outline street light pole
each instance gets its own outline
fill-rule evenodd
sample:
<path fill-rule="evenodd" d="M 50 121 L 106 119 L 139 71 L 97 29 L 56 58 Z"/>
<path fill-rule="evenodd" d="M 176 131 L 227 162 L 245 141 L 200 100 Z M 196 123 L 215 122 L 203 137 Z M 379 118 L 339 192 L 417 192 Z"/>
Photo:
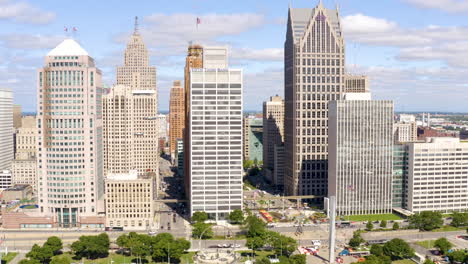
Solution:
<path fill-rule="evenodd" d="M 167 263 L 169 264 L 170 262 L 170 246 L 169 248 L 170 244 L 169 242 L 168 245 L 168 262 Z"/>

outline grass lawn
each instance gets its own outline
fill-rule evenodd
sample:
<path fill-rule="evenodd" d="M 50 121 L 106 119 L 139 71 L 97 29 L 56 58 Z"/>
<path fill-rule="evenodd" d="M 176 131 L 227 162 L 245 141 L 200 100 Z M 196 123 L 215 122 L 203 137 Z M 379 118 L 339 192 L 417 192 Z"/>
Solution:
<path fill-rule="evenodd" d="M 91 260 L 83 259 L 83 263 L 86 264 L 107 264 L 111 263 L 111 259 L 113 264 L 129 264 L 133 262 L 134 262 L 135 264 L 136 260 L 134 257 L 126 256 L 119 254 L 112 253 L 106 258 L 101 258 L 93 260 Z M 180 257 L 181 263 L 182 263 L 186 264 L 188 259 L 188 263 L 193 263 L 193 262 L 192 258 L 195 253 L 196 252 L 188 252 L 184 254 L 183 254 L 181 258 Z M 152 261 L 150 257 L 147 257 L 146 262 L 142 259 L 142 263 L 148 264 L 152 264 L 157 263 Z M 63 253 L 72 261 L 70 262 L 77 262 L 76 260 L 72 260 L 71 255 L 67 253 Z"/>
<path fill-rule="evenodd" d="M 404 260 L 393 261 L 392 264 L 414 264 L 416 263 L 411 260 L 407 259 L 406 259 Z"/>
<path fill-rule="evenodd" d="M 428 240 L 424 241 L 419 241 L 415 243 L 425 248 L 430 249 L 434 247 L 434 244 L 436 240 Z"/>
<path fill-rule="evenodd" d="M 255 251 L 255 257 L 256 259 L 260 259 L 266 257 L 270 255 L 274 255 L 276 253 L 273 251 Z M 252 256 L 252 250 L 248 250 L 244 251 L 236 251 L 241 254 L 242 258 L 243 261 L 247 260 L 249 257 L 251 260 Z"/>
<path fill-rule="evenodd" d="M 442 232 L 455 231 L 466 230 L 464 229 L 451 226 L 447 226 L 449 225 L 445 226 L 444 226 L 440 228 L 432 230 L 432 232 Z"/>
<path fill-rule="evenodd" d="M 6 256 L 2 256 L 2 263 L 8 263 L 19 254 L 16 252 L 12 252 L 8 253 Z"/>
<path fill-rule="evenodd" d="M 385 221 L 394 220 L 399 220 L 403 219 L 399 216 L 395 214 L 374 214 L 372 215 L 358 215 L 344 216 L 344 219 L 348 221 L 376 221 L 387 220 Z"/>

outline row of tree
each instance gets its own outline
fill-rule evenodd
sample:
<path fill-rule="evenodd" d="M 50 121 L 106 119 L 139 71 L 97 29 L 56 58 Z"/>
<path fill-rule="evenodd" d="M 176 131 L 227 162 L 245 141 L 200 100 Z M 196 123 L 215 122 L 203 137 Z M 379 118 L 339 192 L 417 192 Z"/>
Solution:
<path fill-rule="evenodd" d="M 127 234 L 123 234 L 117 238 L 116 244 L 140 261 L 150 255 L 155 262 L 163 262 L 169 259 L 179 259 L 185 251 L 189 249 L 191 245 L 190 242 L 183 238 L 175 239 L 172 234 L 166 233 L 162 233 L 155 236 L 151 236 L 143 234 L 138 234 L 134 232 L 131 232 Z"/>
<path fill-rule="evenodd" d="M 409 217 L 410 228 L 416 228 L 422 231 L 430 231 L 442 227 L 444 223 L 443 215 L 439 212 L 425 211 L 420 213 L 415 214 Z M 451 217 L 452 217 L 451 225 L 455 227 L 462 227 L 468 225 L 468 212 L 453 212 Z"/>
<path fill-rule="evenodd" d="M 214 235 L 211 224 L 205 222 L 209 218 L 206 212 L 199 211 L 194 213 L 192 217 L 192 237 L 197 238 L 208 239 L 213 237 Z M 243 224 L 245 220 L 243 210 L 237 209 L 231 212 L 228 216 L 228 218 L 232 224 Z"/>
<path fill-rule="evenodd" d="M 19 264 L 31 264 L 50 263 L 57 264 L 60 262 L 51 262 L 52 257 L 61 254 L 61 249 L 62 251 L 63 245 L 61 239 L 55 236 L 53 236 L 48 238 L 46 242 L 41 246 L 34 244 L 30 252 L 27 253 L 26 256 L 28 259 L 21 260 Z"/>
<path fill-rule="evenodd" d="M 373 223 L 370 221 L 368 221 L 366 225 L 366 230 L 371 231 L 374 227 Z M 383 228 L 387 228 L 387 222 L 386 220 L 382 220 L 380 223 L 380 227 Z M 398 223 L 396 222 L 394 222 L 392 228 L 394 230 L 398 230 L 400 227 Z"/>
<path fill-rule="evenodd" d="M 414 249 L 412 249 L 408 243 L 401 239 L 396 238 L 389 241 L 383 245 L 372 245 L 370 251 L 371 255 L 366 257 L 365 261 L 360 263 L 367 264 L 391 264 L 392 261 L 411 258 L 415 255 Z"/>

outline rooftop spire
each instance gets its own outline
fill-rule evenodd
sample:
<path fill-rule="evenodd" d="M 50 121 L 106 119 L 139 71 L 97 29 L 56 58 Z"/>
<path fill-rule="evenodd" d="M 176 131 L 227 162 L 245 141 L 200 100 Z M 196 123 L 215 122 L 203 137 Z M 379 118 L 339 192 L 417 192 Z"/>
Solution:
<path fill-rule="evenodd" d="M 134 30 L 134 34 L 138 34 L 138 16 L 135 16 Z"/>

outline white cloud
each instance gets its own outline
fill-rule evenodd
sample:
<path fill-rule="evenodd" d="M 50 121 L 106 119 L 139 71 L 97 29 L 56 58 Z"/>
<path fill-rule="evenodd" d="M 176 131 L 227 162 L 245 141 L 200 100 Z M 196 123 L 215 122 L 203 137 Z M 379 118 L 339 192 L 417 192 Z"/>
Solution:
<path fill-rule="evenodd" d="M 446 12 L 451 13 L 461 13 L 468 12 L 468 1 L 466 0 L 404 0 L 407 2 L 421 8 L 430 9 L 439 9 Z"/>
<path fill-rule="evenodd" d="M 42 10 L 25 2 L 20 2 L 14 1 L 4 0 L 0 2 L 0 19 L 9 19 L 18 22 L 36 24 L 46 24 L 54 20 L 56 16 L 55 13 Z"/>
<path fill-rule="evenodd" d="M 358 34 L 365 33 L 363 34 L 372 33 L 380 33 L 389 32 L 397 28 L 397 24 L 394 22 L 379 18 L 372 17 L 368 16 L 359 13 L 357 14 L 343 17 L 342 22 L 344 31 L 348 34 Z"/>
<path fill-rule="evenodd" d="M 281 48 L 271 48 L 261 49 L 241 48 L 232 48 L 230 55 L 231 58 L 235 60 L 243 60 L 266 61 L 280 61 L 284 59 L 284 50 Z"/>
<path fill-rule="evenodd" d="M 3 42 L 4 46 L 8 48 L 21 49 L 49 49 L 53 48 L 59 44 L 64 38 L 64 36 L 58 35 L 52 35 L 30 34 L 20 34 L 15 33 L 11 34 L 0 35 L 0 42 Z"/>

